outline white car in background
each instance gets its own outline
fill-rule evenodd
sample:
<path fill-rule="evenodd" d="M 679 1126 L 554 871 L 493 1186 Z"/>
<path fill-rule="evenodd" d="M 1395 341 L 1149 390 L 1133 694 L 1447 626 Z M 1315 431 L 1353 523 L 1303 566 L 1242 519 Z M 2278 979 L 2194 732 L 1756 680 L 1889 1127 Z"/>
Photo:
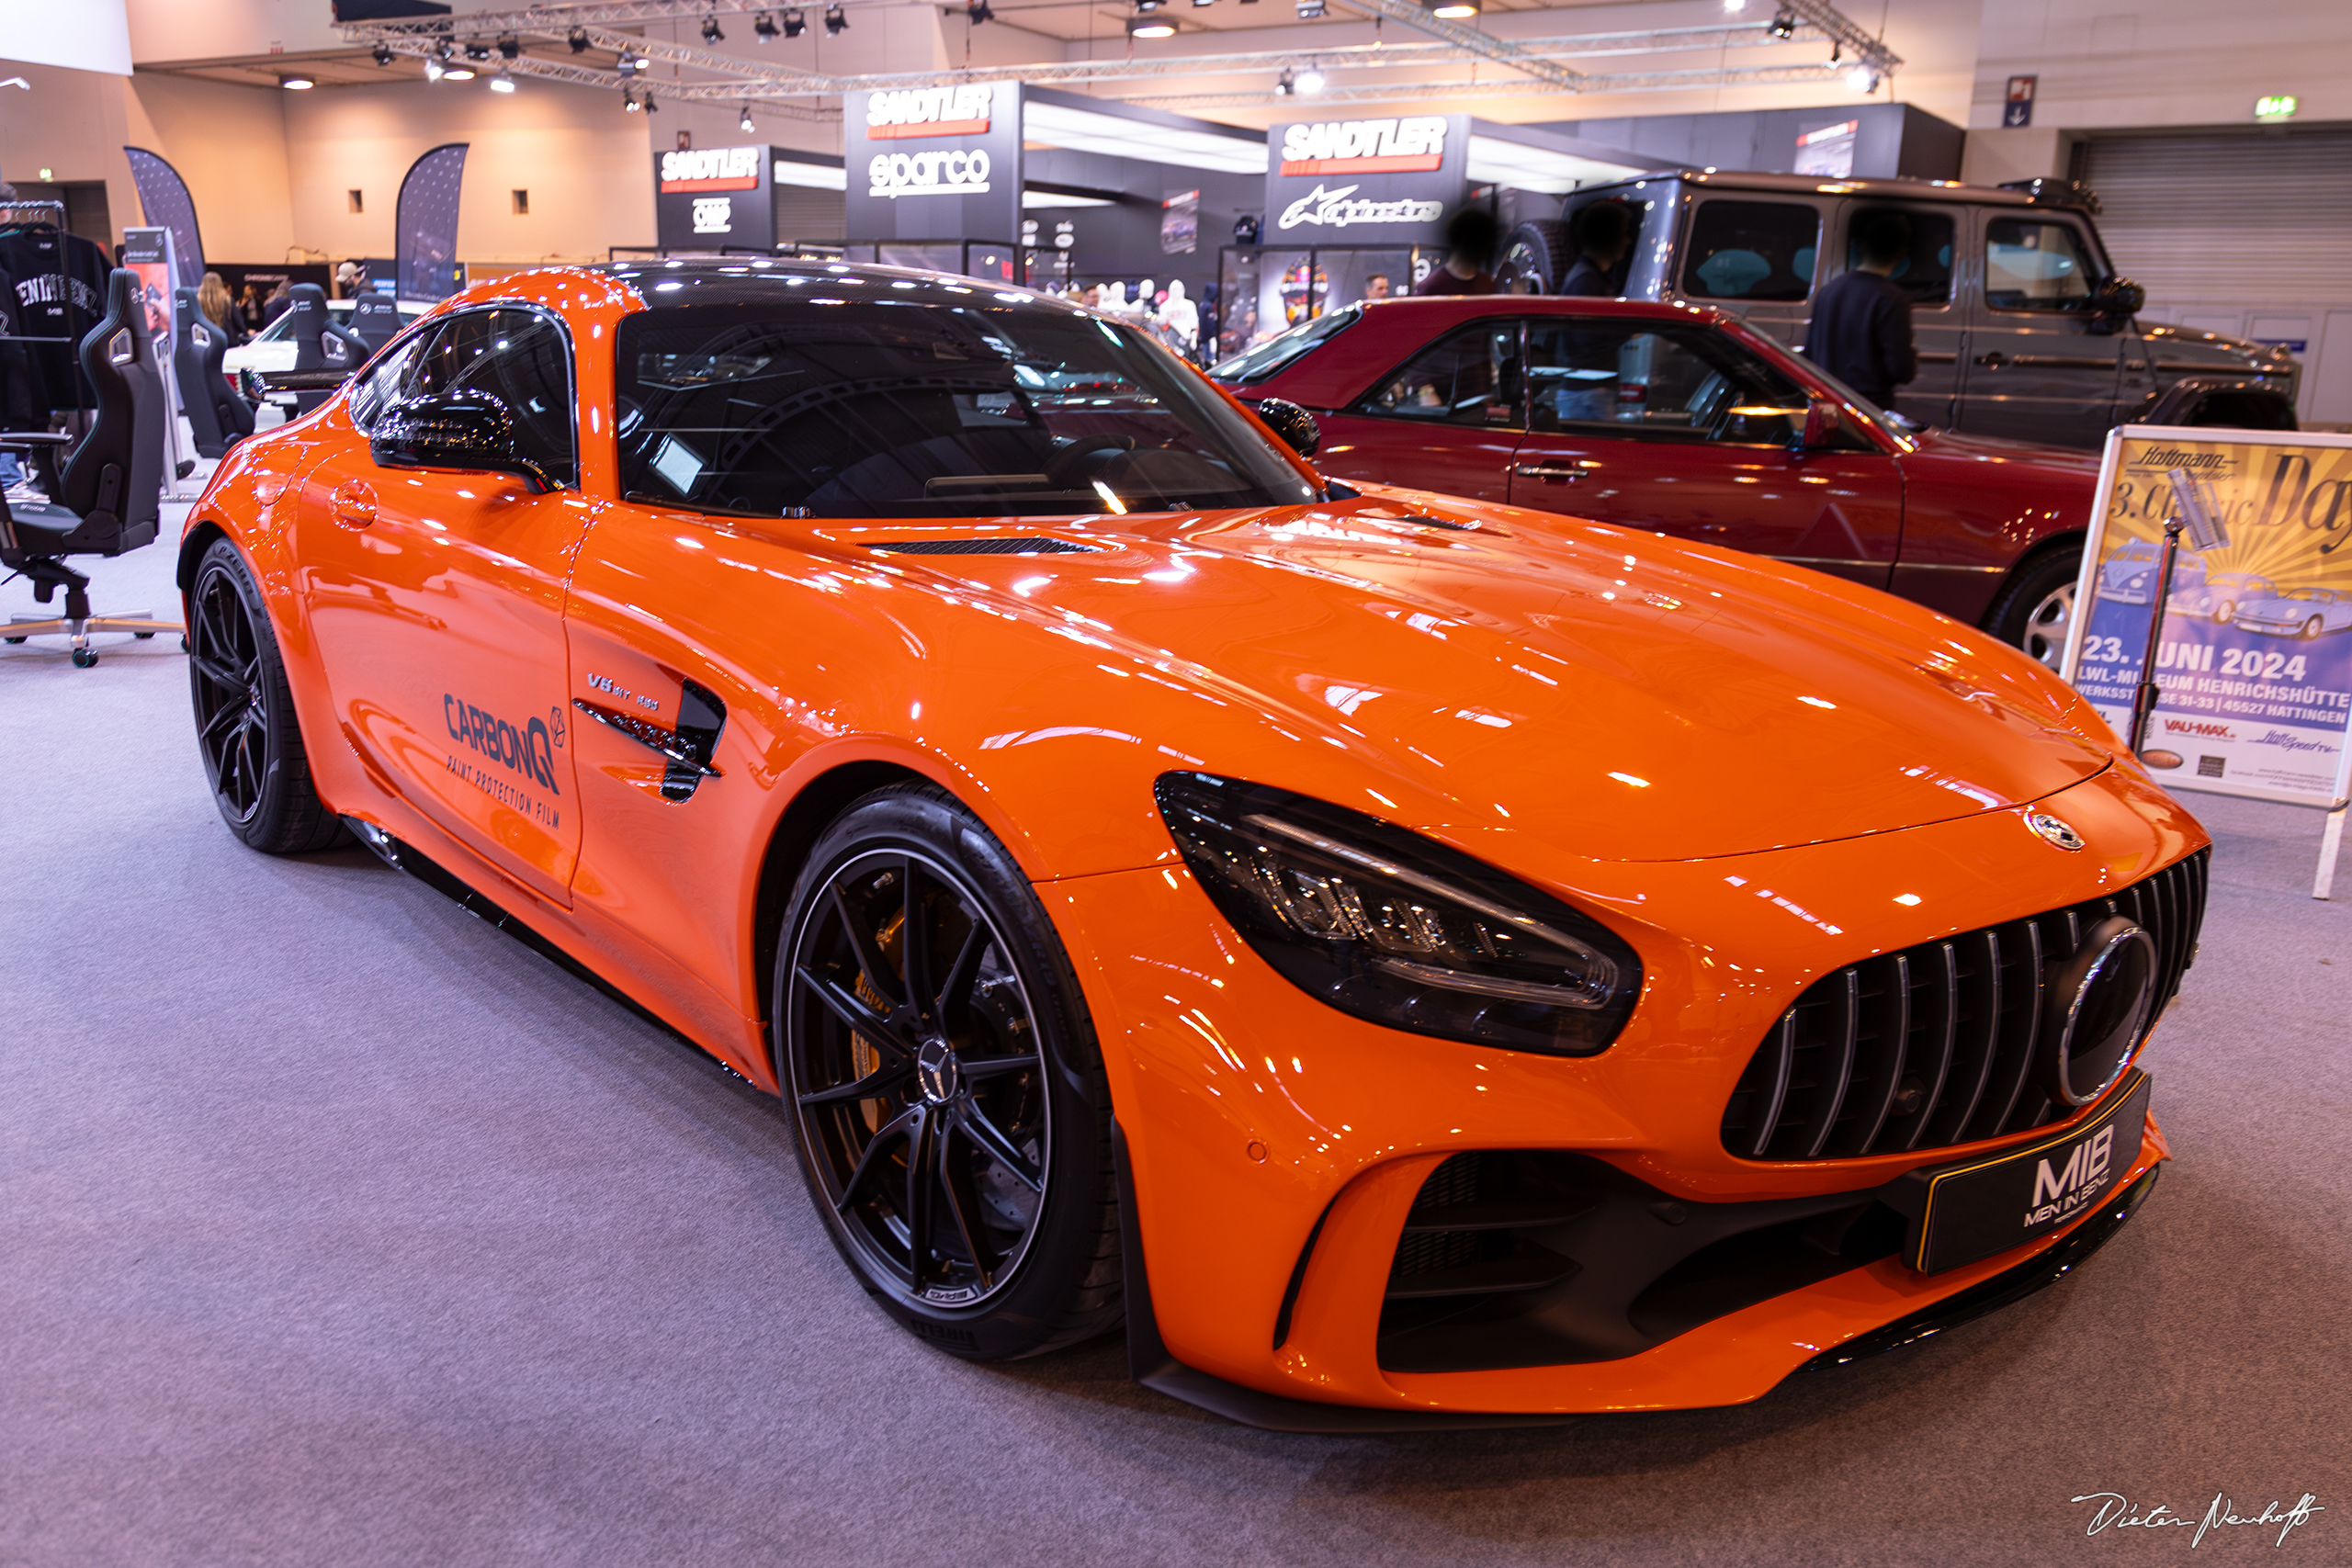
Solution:
<path fill-rule="evenodd" d="M 297 348 L 288 335 L 291 312 L 286 312 L 245 343 L 226 350 L 222 362 L 223 374 L 234 382 L 242 369 L 251 369 L 263 374 L 293 370 Z M 332 321 L 348 329 L 353 305 L 350 299 L 332 299 L 326 303 Z M 426 302 L 401 300 L 397 302 L 403 329 L 432 307 Z"/>

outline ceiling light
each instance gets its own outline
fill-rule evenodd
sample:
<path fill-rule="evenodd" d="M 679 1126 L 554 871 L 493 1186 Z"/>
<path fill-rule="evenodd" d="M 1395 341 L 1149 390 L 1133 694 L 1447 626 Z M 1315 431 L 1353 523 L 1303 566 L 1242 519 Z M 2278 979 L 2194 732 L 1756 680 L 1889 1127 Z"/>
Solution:
<path fill-rule="evenodd" d="M 438 58 L 446 62 L 454 57 L 455 46 L 450 39 L 444 37 L 439 41 L 435 50 Z"/>
<path fill-rule="evenodd" d="M 519 39 L 516 35 L 510 33 L 500 37 L 497 42 L 498 51 L 504 59 L 511 62 L 518 58 L 523 51 Z"/>
<path fill-rule="evenodd" d="M 1192 4 L 1197 8 L 1204 8 L 1214 4 L 1216 0 L 1192 0 Z"/>
<path fill-rule="evenodd" d="M 1296 16 L 1301 20 L 1320 19 L 1326 16 L 1325 0 L 1297 0 Z"/>
<path fill-rule="evenodd" d="M 745 133 L 753 133 L 757 129 L 747 103 L 742 109 L 739 122 L 739 129 Z"/>
<path fill-rule="evenodd" d="M 631 113 L 640 112 L 640 106 L 633 90 L 624 86 L 624 110 Z"/>
<path fill-rule="evenodd" d="M 658 112 L 658 105 L 652 94 L 649 90 L 644 93 L 642 99 L 642 107 L 645 112 L 650 113 Z"/>
<path fill-rule="evenodd" d="M 1478 17 L 1482 8 L 1481 0 L 1437 0 L 1431 6 L 1431 15 L 1443 19 L 1464 19 Z"/>
<path fill-rule="evenodd" d="M 439 59 L 427 57 L 424 66 L 424 73 L 428 82 L 439 82 L 447 73 Z"/>
<path fill-rule="evenodd" d="M 492 77 L 488 85 L 492 91 L 503 94 L 512 94 L 516 91 L 516 83 L 510 72 L 503 68 Z"/>
<path fill-rule="evenodd" d="M 1794 14 L 1787 9 L 1778 11 L 1769 27 L 1770 33 L 1774 39 L 1786 39 L 1792 37 L 1797 25 Z"/>
<path fill-rule="evenodd" d="M 1833 67 L 1840 63 L 1842 51 L 1842 45 L 1840 41 L 1833 39 L 1832 48 L 1828 62 Z"/>
<path fill-rule="evenodd" d="M 1881 84 L 1880 74 L 1866 64 L 1856 66 L 1848 77 L 1849 85 L 1856 91 L 1866 95 L 1876 93 Z"/>
<path fill-rule="evenodd" d="M 1127 20 L 1126 28 L 1129 38 L 1154 39 L 1167 38 L 1174 35 L 1177 29 L 1172 22 L 1164 18 L 1149 17 L 1137 17 Z"/>
<path fill-rule="evenodd" d="M 1723 9 L 1727 14 L 1736 14 L 1745 9 L 1746 0 L 1723 0 Z"/>
<path fill-rule="evenodd" d="M 836 35 L 848 28 L 849 24 L 839 0 L 835 0 L 827 8 L 823 19 L 828 34 Z"/>
<path fill-rule="evenodd" d="M 805 31 L 806 24 L 802 12 L 796 7 L 785 11 L 782 24 L 784 35 L 786 39 L 797 39 Z"/>
<path fill-rule="evenodd" d="M 769 42 L 777 36 L 778 28 L 768 12 L 763 11 L 754 16 L 753 28 L 756 41 L 762 43 Z"/>
<path fill-rule="evenodd" d="M 379 40 L 371 51 L 374 62 L 379 67 L 388 66 L 395 57 L 393 52 L 387 44 Z"/>
<path fill-rule="evenodd" d="M 650 70 L 655 62 L 650 56 L 640 51 L 636 53 L 629 62 L 634 70 L 640 72 Z"/>
<path fill-rule="evenodd" d="M 469 65 L 462 63 L 456 63 L 445 68 L 444 75 L 447 80 L 462 82 L 475 79 L 477 73 Z"/>
<path fill-rule="evenodd" d="M 1306 70 L 1298 73 L 1295 79 L 1294 87 L 1296 94 L 1306 96 L 1319 94 L 1326 85 L 1325 76 L 1320 71 L 1311 66 Z"/>
<path fill-rule="evenodd" d="M 975 26 L 993 20 L 994 16 L 988 0 L 967 0 L 967 23 Z"/>
<path fill-rule="evenodd" d="M 478 62 L 487 61 L 491 53 L 491 46 L 479 39 L 469 39 L 465 47 L 465 54 L 468 59 Z"/>
<path fill-rule="evenodd" d="M 700 30 L 700 36 L 707 44 L 713 44 L 724 40 L 725 35 L 714 14 L 707 16 Z"/>
<path fill-rule="evenodd" d="M 566 42 L 571 52 L 576 55 L 584 52 L 589 49 L 591 40 L 585 28 L 575 27 L 568 33 Z"/>
<path fill-rule="evenodd" d="M 280 77 L 280 86 L 287 90 L 308 90 L 315 86 L 315 80 L 309 75 L 298 73 Z"/>
<path fill-rule="evenodd" d="M 1284 67 L 1278 79 L 1277 87 L 1278 93 L 1284 96 L 1294 95 L 1296 90 L 1295 74 L 1290 68 Z"/>

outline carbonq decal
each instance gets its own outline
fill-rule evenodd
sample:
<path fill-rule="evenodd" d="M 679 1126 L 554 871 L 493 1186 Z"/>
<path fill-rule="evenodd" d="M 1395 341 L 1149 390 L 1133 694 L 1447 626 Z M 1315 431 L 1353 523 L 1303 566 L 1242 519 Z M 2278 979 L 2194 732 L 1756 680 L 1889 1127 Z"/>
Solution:
<path fill-rule="evenodd" d="M 956 86 L 874 92 L 869 97 L 865 115 L 868 140 L 891 140 L 913 137 L 946 137 L 986 134 L 990 128 L 992 92 L 989 84 L 970 84 Z"/>
<path fill-rule="evenodd" d="M 447 693 L 444 695 L 444 717 L 449 735 L 488 760 L 553 794 L 560 794 L 555 780 L 553 750 L 556 740 L 546 719 L 535 716 L 518 726 Z"/>

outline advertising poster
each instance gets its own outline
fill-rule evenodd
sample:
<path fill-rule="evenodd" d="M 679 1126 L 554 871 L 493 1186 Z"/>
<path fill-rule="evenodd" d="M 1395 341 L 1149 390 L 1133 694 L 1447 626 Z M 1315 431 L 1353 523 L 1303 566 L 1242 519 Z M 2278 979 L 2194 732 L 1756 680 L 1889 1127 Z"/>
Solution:
<path fill-rule="evenodd" d="M 766 251 L 776 244 L 772 170 L 777 150 L 763 145 L 702 148 L 681 148 L 655 153 L 657 244 L 664 251 L 720 251 L 731 246 Z"/>
<path fill-rule="evenodd" d="M 2346 801 L 2352 722 L 2352 436 L 2129 425 L 2109 434 L 2101 475 L 2102 513 L 2093 519 L 2064 663 L 2065 675 L 2120 734 L 2128 724 L 2153 615 L 2163 614 L 2156 676 L 2161 690 L 2144 741 L 2143 759 L 2165 786 L 2328 807 Z M 2165 523 L 2177 513 L 2176 471 L 2187 474 L 2228 539 L 2225 547 L 2199 551 L 2184 533 L 2168 601 L 2155 604 Z"/>
<path fill-rule="evenodd" d="M 849 93 L 844 101 L 844 157 L 846 167 L 846 239 L 854 242 L 978 242 L 1009 246 L 1021 232 L 1023 180 L 1022 88 L 1016 81 Z"/>
<path fill-rule="evenodd" d="M 1200 191 L 1196 189 L 1169 192 L 1163 200 L 1160 228 L 1160 245 L 1163 254 L 1191 254 L 1197 250 Z"/>
<path fill-rule="evenodd" d="M 168 343 L 172 324 L 174 277 L 173 243 L 169 229 L 162 227 L 128 227 L 124 229 L 123 265 L 137 275 L 151 336 L 160 343 L 168 363 Z"/>
<path fill-rule="evenodd" d="M 1440 243 L 1447 217 L 1462 202 L 1467 186 L 1468 115 L 1292 121 L 1270 127 L 1263 243 L 1266 246 Z"/>

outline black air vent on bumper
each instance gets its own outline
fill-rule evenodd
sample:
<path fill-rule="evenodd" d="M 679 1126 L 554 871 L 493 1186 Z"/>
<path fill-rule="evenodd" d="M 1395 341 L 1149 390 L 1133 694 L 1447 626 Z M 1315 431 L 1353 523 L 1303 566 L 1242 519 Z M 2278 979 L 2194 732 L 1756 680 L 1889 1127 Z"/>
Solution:
<path fill-rule="evenodd" d="M 1735 1156 L 1765 1160 L 1838 1159 L 1944 1147 L 2029 1130 L 2073 1114 L 2046 1098 L 2030 1081 L 2047 969 L 2075 953 L 2084 931 L 2119 913 L 2143 926 L 2155 942 L 2157 1014 L 2172 998 L 2193 957 L 2205 904 L 2209 852 L 2201 852 L 2113 895 L 1869 959 L 1835 972 L 1810 986 L 1779 1020 L 1744 1072 L 1722 1119 L 1722 1143 Z"/>

